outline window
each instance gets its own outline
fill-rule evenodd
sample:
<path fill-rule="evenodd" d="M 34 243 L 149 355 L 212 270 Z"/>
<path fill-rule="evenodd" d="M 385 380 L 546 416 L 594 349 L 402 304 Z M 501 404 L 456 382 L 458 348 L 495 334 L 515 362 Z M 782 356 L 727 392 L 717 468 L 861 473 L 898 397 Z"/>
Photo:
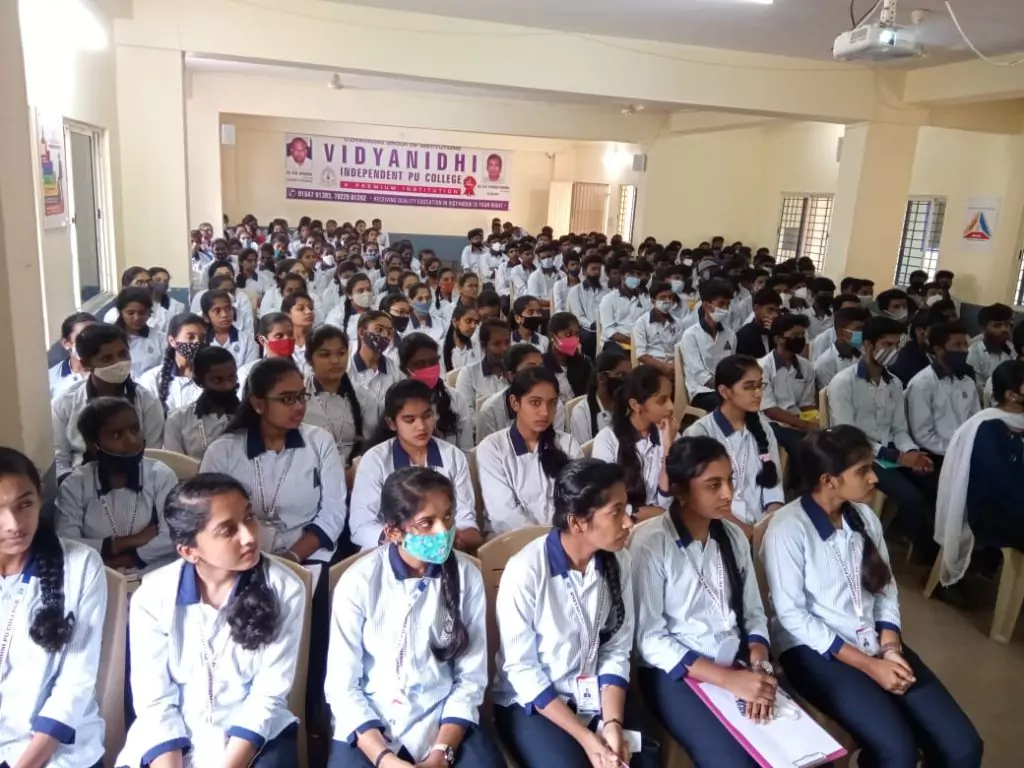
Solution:
<path fill-rule="evenodd" d="M 570 221 L 570 231 L 579 234 L 593 231 L 605 233 L 607 225 L 610 189 L 608 184 L 574 182 L 572 189 Z"/>
<path fill-rule="evenodd" d="M 78 308 L 93 308 L 104 299 L 99 295 L 113 284 L 109 278 L 113 271 L 107 246 L 106 199 L 104 148 L 104 132 L 91 127 L 77 124 L 65 124 L 65 138 L 70 192 L 68 196 L 70 205 L 71 243 L 73 258 L 72 279 Z"/>
<path fill-rule="evenodd" d="M 833 195 L 807 196 L 791 195 L 783 198 L 779 229 L 779 237 L 776 255 L 779 260 L 791 258 L 810 257 L 819 271 L 823 267 L 829 235 L 833 205 Z"/>
<path fill-rule="evenodd" d="M 622 236 L 624 242 L 631 242 L 633 232 L 637 189 L 635 185 L 621 185 L 620 190 L 618 215 L 617 220 L 616 233 Z"/>
<path fill-rule="evenodd" d="M 912 198 L 907 204 L 900 247 L 893 285 L 908 286 L 910 273 L 917 270 L 927 270 L 930 280 L 934 275 L 938 263 L 939 247 L 945 215 L 945 200 L 941 198 Z"/>

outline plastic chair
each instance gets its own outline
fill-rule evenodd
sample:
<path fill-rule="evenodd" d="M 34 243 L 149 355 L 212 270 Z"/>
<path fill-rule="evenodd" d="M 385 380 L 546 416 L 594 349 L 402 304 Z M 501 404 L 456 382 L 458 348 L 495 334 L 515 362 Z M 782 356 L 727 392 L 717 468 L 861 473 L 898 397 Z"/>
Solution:
<path fill-rule="evenodd" d="M 685 368 L 683 359 L 682 344 L 678 343 L 675 347 L 674 354 L 674 412 L 680 421 L 687 416 L 692 416 L 698 419 L 708 414 L 702 409 L 694 407 L 689 404 L 689 398 L 685 378 Z"/>
<path fill-rule="evenodd" d="M 195 477 L 200 471 L 200 461 L 181 453 L 159 449 L 145 449 L 145 457 L 164 463 L 175 473 L 179 480 L 186 480 Z"/>
<path fill-rule="evenodd" d="M 117 754 L 124 745 L 126 734 L 125 711 L 125 681 L 128 605 L 128 581 L 125 576 L 110 568 L 104 568 L 107 586 L 107 603 L 103 629 L 103 637 L 95 690 L 96 699 L 105 725 L 103 768 L 113 768 Z"/>
<path fill-rule="evenodd" d="M 300 564 L 274 555 L 267 555 L 276 563 L 283 566 L 300 578 L 304 587 L 306 600 L 301 637 L 299 645 L 295 676 L 287 702 L 289 710 L 299 718 L 297 737 L 300 768 L 308 768 L 309 764 L 306 723 L 308 718 L 305 711 L 311 630 L 313 574 Z"/>
<path fill-rule="evenodd" d="M 573 412 L 577 406 L 586 401 L 587 397 L 588 396 L 584 395 L 570 399 L 565 405 L 564 414 L 565 421 L 564 426 L 564 432 L 571 432 L 571 418 Z"/>
<path fill-rule="evenodd" d="M 630 336 L 630 349 L 629 349 L 631 364 L 634 368 L 640 364 L 638 358 L 636 350 L 637 348 L 637 342 L 633 331 L 631 331 Z"/>
<path fill-rule="evenodd" d="M 585 458 L 591 458 L 593 448 L 594 440 L 592 439 L 584 443 L 581 447 L 582 453 Z"/>
<path fill-rule="evenodd" d="M 466 453 L 470 477 L 474 494 L 476 515 L 479 528 L 482 533 L 485 529 L 485 518 L 481 484 L 480 482 L 475 447 Z"/>
<path fill-rule="evenodd" d="M 1005 644 L 1010 642 L 1024 601 L 1024 553 L 1012 548 L 1002 548 L 1001 553 L 1003 558 L 995 607 L 989 634 L 991 640 Z M 940 581 L 940 574 L 943 552 L 941 548 L 928 578 L 924 593 L 925 598 L 931 598 Z"/>
<path fill-rule="evenodd" d="M 457 385 L 458 378 L 463 368 L 459 367 L 454 369 L 446 374 L 444 379 L 448 387 L 455 388 Z"/>
<path fill-rule="evenodd" d="M 329 581 L 329 588 L 331 605 L 333 606 L 333 594 L 336 586 L 345 572 L 356 562 L 364 556 L 377 550 L 369 549 L 354 554 L 342 560 L 330 567 L 328 575 Z"/>

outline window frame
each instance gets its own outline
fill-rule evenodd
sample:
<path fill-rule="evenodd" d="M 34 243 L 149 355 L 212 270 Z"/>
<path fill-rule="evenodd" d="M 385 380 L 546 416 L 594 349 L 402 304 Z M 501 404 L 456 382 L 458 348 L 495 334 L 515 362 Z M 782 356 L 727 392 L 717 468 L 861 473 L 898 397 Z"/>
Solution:
<path fill-rule="evenodd" d="M 918 196 L 909 196 L 906 204 L 899 248 L 893 276 L 893 285 L 905 287 L 909 285 L 909 274 L 920 269 L 929 273 L 929 280 L 933 278 L 939 266 L 943 230 L 948 209 L 948 199 L 943 196 Z"/>
<path fill-rule="evenodd" d="M 810 257 L 819 272 L 823 270 L 825 263 L 835 202 L 835 195 L 831 193 L 795 193 L 783 193 L 777 230 L 776 257 L 780 259 Z M 786 236 L 796 228 L 796 242 L 790 247 L 782 247 L 788 243 Z"/>

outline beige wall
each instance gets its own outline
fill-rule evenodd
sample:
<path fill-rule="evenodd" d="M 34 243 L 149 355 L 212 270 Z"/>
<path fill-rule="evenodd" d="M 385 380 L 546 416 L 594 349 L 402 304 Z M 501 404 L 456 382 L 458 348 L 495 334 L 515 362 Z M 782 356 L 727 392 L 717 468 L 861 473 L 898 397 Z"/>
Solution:
<path fill-rule="evenodd" d="M 613 142 L 590 142 L 578 144 L 567 150 L 556 154 L 554 160 L 553 182 L 582 182 L 609 185 L 609 202 L 605 231 L 610 235 L 616 233 L 618 228 L 618 211 L 621 186 L 626 185 L 639 186 L 643 174 L 633 171 L 633 156 L 643 152 L 641 145 Z M 635 229 L 634 236 L 639 233 Z"/>

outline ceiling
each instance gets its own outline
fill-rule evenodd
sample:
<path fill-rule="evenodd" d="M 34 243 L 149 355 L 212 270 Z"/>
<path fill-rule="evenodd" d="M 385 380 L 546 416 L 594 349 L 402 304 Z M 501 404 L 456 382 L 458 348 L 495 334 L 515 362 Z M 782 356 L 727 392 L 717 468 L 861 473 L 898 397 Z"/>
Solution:
<path fill-rule="evenodd" d="M 831 59 L 832 43 L 837 35 L 850 28 L 850 0 L 774 0 L 774 5 L 762 5 L 734 0 L 357 0 L 354 4 L 393 10 L 411 11 L 585 34 L 605 35 L 819 59 Z M 1024 0 L 952 0 L 953 8 L 971 41 L 987 55 L 1024 49 Z M 924 9 L 933 12 L 922 26 L 922 40 L 934 50 L 916 65 L 923 66 L 972 57 L 946 12 L 943 0 L 901 0 L 898 21 L 909 25 L 911 10 Z M 871 7 L 875 0 L 853 0 L 857 18 Z"/>

